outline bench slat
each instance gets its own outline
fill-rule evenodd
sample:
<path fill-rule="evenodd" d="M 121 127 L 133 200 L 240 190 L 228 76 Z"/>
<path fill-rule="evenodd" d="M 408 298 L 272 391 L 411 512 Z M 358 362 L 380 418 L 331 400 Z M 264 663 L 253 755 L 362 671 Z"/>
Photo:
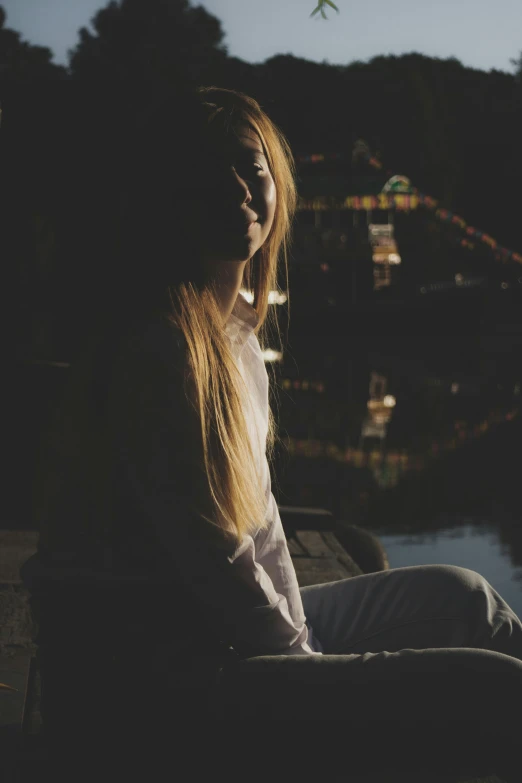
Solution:
<path fill-rule="evenodd" d="M 17 653 L 12 657 L 0 656 L 0 682 L 16 689 L 15 691 L 0 689 L 0 731 L 8 728 L 22 731 L 29 679 L 30 666 L 32 657 L 31 652 L 25 650 Z"/>

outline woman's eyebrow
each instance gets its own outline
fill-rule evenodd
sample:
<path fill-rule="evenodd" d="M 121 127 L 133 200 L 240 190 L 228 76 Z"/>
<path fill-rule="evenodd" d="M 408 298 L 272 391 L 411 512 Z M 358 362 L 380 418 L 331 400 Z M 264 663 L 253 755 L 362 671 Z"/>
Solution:
<path fill-rule="evenodd" d="M 265 152 L 261 149 L 252 147 L 247 147 L 243 148 L 244 152 L 242 153 L 248 156 L 260 156 L 264 158 L 266 158 Z"/>

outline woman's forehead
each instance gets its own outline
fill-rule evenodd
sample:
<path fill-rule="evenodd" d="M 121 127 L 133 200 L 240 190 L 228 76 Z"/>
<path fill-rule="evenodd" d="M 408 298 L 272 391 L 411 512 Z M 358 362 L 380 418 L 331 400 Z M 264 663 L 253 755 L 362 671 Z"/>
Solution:
<path fill-rule="evenodd" d="M 247 124 L 242 124 L 234 127 L 224 128 L 210 126 L 210 147 L 216 151 L 229 151 L 235 149 L 242 148 L 259 152 L 264 154 L 264 149 L 259 134 Z"/>

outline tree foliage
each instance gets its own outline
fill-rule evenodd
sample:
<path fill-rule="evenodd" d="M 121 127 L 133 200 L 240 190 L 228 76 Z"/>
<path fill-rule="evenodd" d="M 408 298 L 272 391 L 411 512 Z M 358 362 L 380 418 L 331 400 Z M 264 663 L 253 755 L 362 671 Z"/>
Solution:
<path fill-rule="evenodd" d="M 6 26 L 7 18 L 5 10 L 0 5 L 0 84 L 5 85 L 14 80 L 18 83 L 33 83 L 40 80 L 45 81 L 65 77 L 67 71 L 61 66 L 56 65 L 51 62 L 53 54 L 50 48 L 34 45 L 23 41 L 20 34 Z"/>
<path fill-rule="evenodd" d="M 219 20 L 201 7 L 192 7 L 187 0 L 119 0 L 111 0 L 108 5 L 97 12 L 91 22 L 94 33 L 83 27 L 79 31 L 80 40 L 77 46 L 68 52 L 70 73 L 76 79 L 131 83 L 137 86 L 152 82 L 173 84 L 205 81 L 227 56 L 227 50 L 223 43 L 224 34 Z"/>
<path fill-rule="evenodd" d="M 326 10 L 327 6 L 332 8 L 338 12 L 340 11 L 335 4 L 330 0 L 319 0 L 317 6 L 311 14 L 313 16 L 320 12 L 323 19 L 327 19 Z"/>

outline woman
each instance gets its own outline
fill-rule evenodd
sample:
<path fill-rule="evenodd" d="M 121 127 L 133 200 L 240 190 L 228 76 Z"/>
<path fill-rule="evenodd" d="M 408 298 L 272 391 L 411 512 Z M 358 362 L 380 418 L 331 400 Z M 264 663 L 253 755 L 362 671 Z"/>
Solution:
<path fill-rule="evenodd" d="M 285 707 L 277 717 L 292 722 L 325 715 L 329 685 L 360 711 L 342 715 L 355 738 L 364 714 L 367 730 L 377 747 L 397 724 L 412 742 L 414 728 L 426 719 L 441 722 L 462 682 L 462 663 L 488 683 L 488 667 L 502 666 L 511 684 L 499 696 L 522 692 L 522 623 L 479 573 L 441 564 L 397 569 L 299 589 L 271 487 L 268 460 L 275 441 L 274 418 L 269 407 L 269 385 L 261 348 L 268 330 L 268 292 L 277 288 L 279 257 L 285 261 L 296 200 L 292 156 L 285 138 L 253 99 L 233 91 L 202 87 L 195 97 L 160 102 L 129 145 L 124 171 L 128 174 L 115 252 L 103 280 L 106 302 L 98 305 L 100 316 L 75 370 L 61 413 L 56 486 L 46 479 L 40 552 L 23 570 L 27 585 L 58 584 L 46 606 L 57 607 L 65 580 L 86 586 L 83 620 L 92 611 L 92 579 L 129 585 L 104 629 L 104 642 L 131 639 L 125 650 L 144 651 L 137 640 L 156 638 L 155 652 L 174 686 L 192 691 L 200 677 L 202 660 L 208 657 L 211 682 L 220 650 L 232 647 L 242 660 L 256 658 L 262 664 L 242 670 L 254 693 L 250 699 L 228 684 L 229 715 L 273 717 L 273 704 Z M 301 674 L 327 678 L 311 700 L 305 685 L 294 691 L 280 657 L 302 656 Z M 68 609 L 41 616 L 62 618 L 41 624 L 41 647 L 50 649 Z M 458 702 L 459 720 L 469 728 L 477 713 Z M 380 708 L 393 705 L 391 724 L 379 722 Z M 279 665 L 266 682 L 261 675 L 272 662 Z M 339 656 L 343 668 L 327 669 L 332 656 Z M 355 764 L 358 737 L 346 752 Z M 242 294 L 241 288 L 254 290 L 252 306 Z M 130 585 L 140 584 L 129 607 Z M 493 686 L 489 698 L 492 705 L 500 694 Z"/>

